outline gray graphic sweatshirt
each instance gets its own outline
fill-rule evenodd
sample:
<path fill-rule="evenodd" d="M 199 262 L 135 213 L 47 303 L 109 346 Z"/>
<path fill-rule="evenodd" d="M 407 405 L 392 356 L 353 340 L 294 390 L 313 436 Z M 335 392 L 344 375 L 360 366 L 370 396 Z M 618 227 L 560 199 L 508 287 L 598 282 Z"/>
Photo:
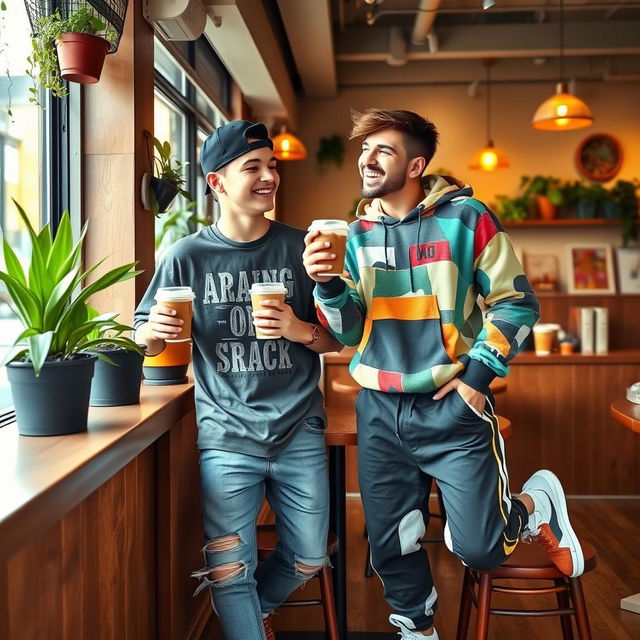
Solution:
<path fill-rule="evenodd" d="M 305 419 L 312 417 L 324 418 L 323 399 L 318 387 L 320 363 L 318 354 L 300 344 L 284 339 L 257 340 L 255 336 L 249 290 L 253 282 L 282 282 L 287 288 L 286 301 L 300 320 L 317 323 L 313 299 L 314 282 L 307 276 L 302 263 L 304 231 L 276 222 L 263 237 L 255 241 L 242 243 L 229 240 L 213 225 L 175 243 L 166 253 L 135 313 L 134 327 L 146 322 L 157 288 L 167 286 L 189 286 L 194 290 L 192 333 L 198 444 L 199 449 L 213 448 L 263 457 L 274 456 L 285 447 Z"/>

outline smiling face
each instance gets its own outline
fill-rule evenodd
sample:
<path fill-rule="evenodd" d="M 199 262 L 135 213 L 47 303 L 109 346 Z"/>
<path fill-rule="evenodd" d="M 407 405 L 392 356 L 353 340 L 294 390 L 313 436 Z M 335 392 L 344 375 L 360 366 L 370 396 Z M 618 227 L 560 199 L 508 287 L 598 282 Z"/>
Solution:
<path fill-rule="evenodd" d="M 392 129 L 385 129 L 368 135 L 363 141 L 361 154 L 358 161 L 359 170 L 362 180 L 362 197 L 371 198 L 381 197 L 400 190 L 404 187 L 407 177 L 408 160 L 404 136 L 402 132 Z"/>
<path fill-rule="evenodd" d="M 211 188 L 218 196 L 222 202 L 226 201 L 234 208 L 249 214 L 261 215 L 274 208 L 274 200 L 280 180 L 276 167 L 276 160 L 271 149 L 264 147 L 249 152 L 237 158 L 218 171 L 207 175 L 207 180 Z"/>

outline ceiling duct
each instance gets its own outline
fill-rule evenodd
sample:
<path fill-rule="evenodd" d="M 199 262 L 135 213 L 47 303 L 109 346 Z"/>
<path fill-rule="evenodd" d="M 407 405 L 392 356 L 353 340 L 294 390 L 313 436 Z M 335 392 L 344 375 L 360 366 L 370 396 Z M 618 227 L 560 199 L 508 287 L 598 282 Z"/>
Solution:
<path fill-rule="evenodd" d="M 412 32 L 411 39 L 413 45 L 422 46 L 426 44 L 428 35 L 431 30 L 442 0 L 420 0 L 419 6 Z"/>

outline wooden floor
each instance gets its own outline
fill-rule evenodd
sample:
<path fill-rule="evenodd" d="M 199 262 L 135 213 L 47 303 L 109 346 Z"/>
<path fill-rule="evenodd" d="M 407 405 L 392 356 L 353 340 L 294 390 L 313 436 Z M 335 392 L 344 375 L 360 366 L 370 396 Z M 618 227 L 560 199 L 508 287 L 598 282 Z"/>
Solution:
<path fill-rule="evenodd" d="M 569 502 L 571 518 L 578 535 L 592 543 L 599 550 L 598 568 L 582 578 L 590 617 L 593 640 L 640 640 L 640 615 L 619 610 L 620 598 L 640 591 L 640 500 L 575 499 Z M 364 578 L 366 542 L 363 536 L 363 517 L 359 498 L 350 498 L 348 502 L 349 628 L 353 631 L 388 633 L 388 640 L 395 639 L 397 630 L 388 623 L 389 609 L 382 596 L 382 588 L 378 577 Z M 461 564 L 442 543 L 428 545 L 432 569 L 439 594 L 439 609 L 434 620 L 441 640 L 454 640 L 456 628 L 462 571 Z M 559 618 L 513 618 L 492 616 L 490 627 L 490 640 L 562 640 Z M 291 608 L 278 610 L 274 620 L 274 628 L 282 631 L 322 629 L 322 618 L 317 607 L 303 609 Z M 530 597 L 520 600 L 537 607 L 555 606 L 555 597 L 550 599 Z M 521 599 L 496 594 L 495 605 L 512 606 Z M 434 537 L 441 533 L 440 521 L 433 519 L 428 533 Z M 305 597 L 316 590 L 315 581 L 305 587 Z M 303 640 L 306 634 L 300 633 L 292 637 Z M 208 637 L 221 640 L 219 632 Z M 432 510 L 438 510 L 434 503 Z"/>

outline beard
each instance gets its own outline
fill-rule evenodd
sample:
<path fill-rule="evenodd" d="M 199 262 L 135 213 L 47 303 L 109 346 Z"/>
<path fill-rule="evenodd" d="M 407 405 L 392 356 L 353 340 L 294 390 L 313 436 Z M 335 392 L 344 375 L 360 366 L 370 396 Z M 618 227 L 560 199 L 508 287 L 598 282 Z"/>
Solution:
<path fill-rule="evenodd" d="M 364 182 L 364 178 L 362 178 L 362 182 L 361 193 L 363 198 L 379 198 L 399 190 L 403 188 L 406 182 L 406 177 L 404 173 L 399 173 L 395 175 L 389 175 L 385 174 L 382 181 L 373 186 L 365 186 Z"/>

